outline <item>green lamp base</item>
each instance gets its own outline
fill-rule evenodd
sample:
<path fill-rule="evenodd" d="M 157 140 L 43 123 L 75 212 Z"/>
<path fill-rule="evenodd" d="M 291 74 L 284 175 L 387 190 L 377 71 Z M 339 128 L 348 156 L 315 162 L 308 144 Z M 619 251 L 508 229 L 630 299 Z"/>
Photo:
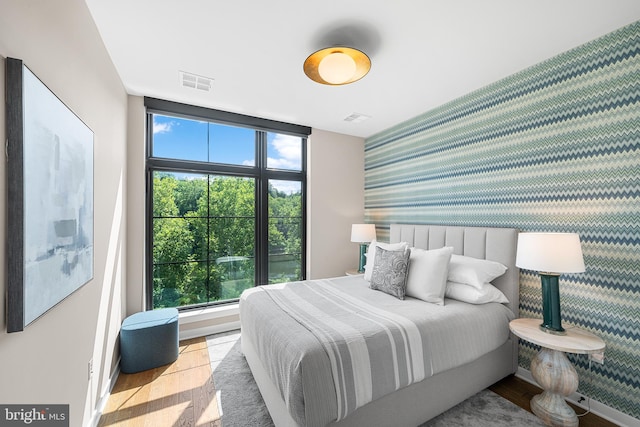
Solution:
<path fill-rule="evenodd" d="M 365 243 L 361 243 L 360 246 L 360 253 L 359 262 L 358 273 L 364 273 L 365 269 L 366 259 L 367 244 Z"/>
<path fill-rule="evenodd" d="M 540 272 L 542 288 L 543 323 L 539 326 L 541 330 L 548 333 L 558 335 L 564 335 L 567 333 L 562 326 L 560 306 L 559 285 L 559 274 Z"/>

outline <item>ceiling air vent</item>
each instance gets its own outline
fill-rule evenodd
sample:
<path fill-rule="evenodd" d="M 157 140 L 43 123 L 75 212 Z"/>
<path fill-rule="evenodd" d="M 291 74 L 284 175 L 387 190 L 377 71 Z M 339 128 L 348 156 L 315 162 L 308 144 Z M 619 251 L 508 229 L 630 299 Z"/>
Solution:
<path fill-rule="evenodd" d="M 208 77 L 200 76 L 195 74 L 182 71 L 179 71 L 180 80 L 180 84 L 185 87 L 196 89 L 208 92 L 211 90 L 213 79 Z"/>
<path fill-rule="evenodd" d="M 353 113 L 345 118 L 344 117 L 344 121 L 355 123 L 357 123 L 362 122 L 371 118 L 371 116 L 364 115 L 364 114 L 357 113 Z"/>

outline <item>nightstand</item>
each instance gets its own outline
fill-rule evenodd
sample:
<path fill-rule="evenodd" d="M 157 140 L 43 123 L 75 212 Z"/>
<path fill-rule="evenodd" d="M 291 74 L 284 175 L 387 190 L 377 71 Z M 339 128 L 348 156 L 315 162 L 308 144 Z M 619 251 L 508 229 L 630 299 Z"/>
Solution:
<path fill-rule="evenodd" d="M 565 398 L 577 390 L 578 384 L 578 374 L 564 353 L 586 354 L 601 353 L 605 350 L 605 344 L 602 339 L 591 333 L 579 328 L 565 325 L 566 335 L 556 335 L 545 332 L 540 329 L 541 319 L 530 319 L 525 318 L 512 320 L 509 325 L 512 332 L 520 338 L 542 347 L 531 362 L 531 372 L 534 379 L 544 390 L 541 394 L 534 396 L 531 401 L 531 410 L 548 425 L 556 426 L 577 427 L 579 422 L 574 410 L 566 403 Z"/>
<path fill-rule="evenodd" d="M 345 272 L 345 273 L 347 276 L 351 276 L 355 275 L 364 274 L 364 272 L 360 273 L 357 269 L 350 269 Z"/>

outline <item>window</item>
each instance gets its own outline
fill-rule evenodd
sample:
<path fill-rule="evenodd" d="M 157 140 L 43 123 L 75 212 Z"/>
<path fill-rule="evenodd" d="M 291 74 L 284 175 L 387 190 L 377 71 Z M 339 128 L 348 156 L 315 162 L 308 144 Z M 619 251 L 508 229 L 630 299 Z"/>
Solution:
<path fill-rule="evenodd" d="M 147 178 L 148 182 L 147 219 L 148 264 L 147 269 L 147 308 L 176 307 L 183 309 L 236 300 L 244 290 L 257 285 L 305 279 L 305 237 L 306 139 L 310 128 L 146 98 L 147 111 Z"/>

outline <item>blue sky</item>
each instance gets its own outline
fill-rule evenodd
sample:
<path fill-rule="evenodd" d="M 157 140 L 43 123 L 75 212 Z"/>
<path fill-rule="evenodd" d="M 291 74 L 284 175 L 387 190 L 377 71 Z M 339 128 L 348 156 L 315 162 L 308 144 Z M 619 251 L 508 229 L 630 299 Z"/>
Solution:
<path fill-rule="evenodd" d="M 255 131 L 251 129 L 236 127 L 161 115 L 154 115 L 153 130 L 153 155 L 157 157 L 202 161 L 212 161 L 216 162 L 251 166 L 255 165 Z M 301 138 L 297 137 L 269 132 L 267 136 L 267 166 L 271 168 L 293 170 L 299 170 L 301 166 Z M 286 192 L 299 191 L 298 182 L 292 187 L 281 181 L 271 183 L 280 190 Z"/>
<path fill-rule="evenodd" d="M 215 161 L 224 163 L 254 165 L 254 131 L 250 129 L 220 125 L 204 122 L 164 116 L 154 115 L 153 131 L 154 135 L 153 155 L 157 157 L 173 158 L 202 161 Z M 209 153 L 209 133 L 211 133 L 211 153 Z"/>

